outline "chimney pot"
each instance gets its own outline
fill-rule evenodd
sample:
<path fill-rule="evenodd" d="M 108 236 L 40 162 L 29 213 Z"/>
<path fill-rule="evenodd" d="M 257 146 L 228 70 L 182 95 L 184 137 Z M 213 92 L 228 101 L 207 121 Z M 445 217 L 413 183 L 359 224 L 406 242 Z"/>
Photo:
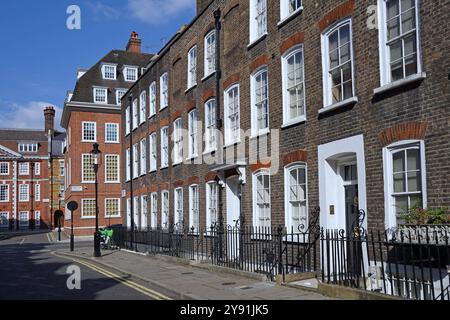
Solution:
<path fill-rule="evenodd" d="M 141 40 L 137 32 L 133 31 L 131 34 L 130 38 L 127 45 L 126 50 L 129 52 L 137 53 L 141 53 Z"/>

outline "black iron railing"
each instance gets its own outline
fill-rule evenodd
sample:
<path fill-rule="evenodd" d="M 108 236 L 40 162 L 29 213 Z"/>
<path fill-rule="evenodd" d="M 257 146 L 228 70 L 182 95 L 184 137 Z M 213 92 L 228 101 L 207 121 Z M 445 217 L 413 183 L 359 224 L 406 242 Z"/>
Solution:
<path fill-rule="evenodd" d="M 440 233 L 433 227 L 423 227 L 417 228 L 401 228 L 384 232 L 359 229 L 346 232 L 342 230 L 322 230 L 321 234 L 322 278 L 323 282 L 340 285 L 402 297 L 407 299 L 430 300 L 448 300 L 449 280 L 450 250 L 448 234 L 446 229 L 440 229 Z"/>

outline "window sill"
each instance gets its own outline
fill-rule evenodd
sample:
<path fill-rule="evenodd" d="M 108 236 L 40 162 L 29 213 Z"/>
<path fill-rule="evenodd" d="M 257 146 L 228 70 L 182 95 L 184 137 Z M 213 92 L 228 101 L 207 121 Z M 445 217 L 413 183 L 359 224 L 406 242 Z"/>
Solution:
<path fill-rule="evenodd" d="M 182 164 L 184 162 L 182 161 L 177 161 L 173 163 L 172 166 L 174 167 Z"/>
<path fill-rule="evenodd" d="M 265 33 L 256 39 L 255 39 L 247 45 L 247 49 L 249 50 L 251 49 L 259 43 L 261 42 L 267 37 L 268 33 L 266 31 Z"/>
<path fill-rule="evenodd" d="M 250 139 L 256 139 L 261 137 L 266 136 L 270 134 L 270 130 L 268 129 L 264 129 L 266 130 L 261 130 L 260 132 L 253 134 L 250 136 Z"/>
<path fill-rule="evenodd" d="M 338 103 L 333 104 L 323 108 L 318 111 L 319 115 L 327 113 L 340 108 L 354 104 L 355 104 L 358 102 L 358 98 L 357 97 L 354 97 L 347 99 Z"/>
<path fill-rule="evenodd" d="M 109 141 L 105 141 L 105 144 L 118 144 L 121 142 L 115 141 L 116 142 Z"/>
<path fill-rule="evenodd" d="M 277 23 L 277 27 L 280 28 L 287 24 L 288 22 L 292 20 L 303 12 L 303 6 L 302 6 L 296 10 L 289 15 L 285 17 Z"/>
<path fill-rule="evenodd" d="M 81 140 L 82 143 L 97 143 L 97 141 L 95 140 L 91 141 L 87 140 Z"/>
<path fill-rule="evenodd" d="M 160 167 L 160 170 L 164 170 L 169 168 L 169 166 L 163 166 L 165 167 Z"/>
<path fill-rule="evenodd" d="M 216 152 L 217 150 L 217 148 L 213 148 L 215 149 L 208 149 L 203 152 L 203 155 L 209 155 Z"/>
<path fill-rule="evenodd" d="M 193 154 L 195 155 L 191 155 L 185 159 L 187 160 L 185 161 L 190 161 L 196 159 L 198 156 L 198 154 Z"/>
<path fill-rule="evenodd" d="M 105 219 L 114 218 L 121 218 L 121 215 L 116 215 L 112 216 L 104 216 Z"/>
<path fill-rule="evenodd" d="M 215 71 L 209 74 L 204 76 L 201 80 L 203 82 L 210 78 L 211 77 L 217 72 Z"/>
<path fill-rule="evenodd" d="M 195 84 L 185 90 L 185 94 L 186 94 L 191 91 L 197 87 L 197 84 Z"/>
<path fill-rule="evenodd" d="M 161 111 L 167 108 L 168 106 L 167 104 L 166 106 L 160 107 L 159 111 Z"/>
<path fill-rule="evenodd" d="M 237 145 L 241 143 L 241 142 L 240 138 L 239 140 L 231 142 L 227 142 L 223 147 L 225 149 L 229 147 L 232 147 Z"/>
<path fill-rule="evenodd" d="M 286 122 L 282 124 L 281 128 L 284 129 L 297 125 L 301 124 L 306 122 L 306 117 L 302 117 L 300 118 L 294 119 Z"/>
<path fill-rule="evenodd" d="M 156 113 L 151 115 L 150 115 L 148 119 L 152 119 L 152 118 L 156 117 Z"/>
<path fill-rule="evenodd" d="M 423 72 L 408 77 L 404 79 L 393 82 L 385 85 L 378 88 L 374 89 L 374 96 L 378 96 L 388 92 L 407 85 L 422 81 L 426 78 L 426 74 L 427 73 Z"/>
<path fill-rule="evenodd" d="M 83 217 L 82 215 L 81 219 L 95 219 L 96 217 L 95 216 L 91 217 Z"/>
<path fill-rule="evenodd" d="M 120 181 L 106 181 L 103 183 L 108 184 L 120 184 Z"/>

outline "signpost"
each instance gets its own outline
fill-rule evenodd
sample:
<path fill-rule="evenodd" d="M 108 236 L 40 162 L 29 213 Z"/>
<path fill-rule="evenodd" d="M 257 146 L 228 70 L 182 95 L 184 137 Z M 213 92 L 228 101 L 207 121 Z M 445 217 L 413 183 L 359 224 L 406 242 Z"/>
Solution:
<path fill-rule="evenodd" d="M 71 226 L 70 245 L 70 251 L 74 251 L 74 242 L 73 223 L 73 212 L 78 209 L 78 204 L 76 201 L 72 201 L 67 204 L 67 208 L 71 211 Z"/>

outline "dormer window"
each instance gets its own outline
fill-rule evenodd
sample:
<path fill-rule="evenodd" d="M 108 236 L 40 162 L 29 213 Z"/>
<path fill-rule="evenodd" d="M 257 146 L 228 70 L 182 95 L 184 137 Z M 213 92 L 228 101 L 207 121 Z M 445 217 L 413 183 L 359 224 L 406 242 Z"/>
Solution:
<path fill-rule="evenodd" d="M 116 80 L 116 65 L 110 65 L 106 64 L 102 66 L 102 71 L 103 79 L 112 80 Z"/>
<path fill-rule="evenodd" d="M 93 91 L 94 99 L 94 103 L 98 103 L 107 104 L 107 89 L 105 88 L 94 88 Z"/>
<path fill-rule="evenodd" d="M 125 81 L 133 81 L 133 82 L 137 80 L 138 76 L 138 68 L 134 67 L 125 67 L 124 69 L 124 73 Z"/>
<path fill-rule="evenodd" d="M 38 144 L 36 143 L 20 143 L 19 146 L 19 152 L 37 152 L 38 150 Z"/>
<path fill-rule="evenodd" d="M 119 105 L 121 104 L 122 98 L 127 91 L 126 89 L 116 89 L 116 104 Z"/>

